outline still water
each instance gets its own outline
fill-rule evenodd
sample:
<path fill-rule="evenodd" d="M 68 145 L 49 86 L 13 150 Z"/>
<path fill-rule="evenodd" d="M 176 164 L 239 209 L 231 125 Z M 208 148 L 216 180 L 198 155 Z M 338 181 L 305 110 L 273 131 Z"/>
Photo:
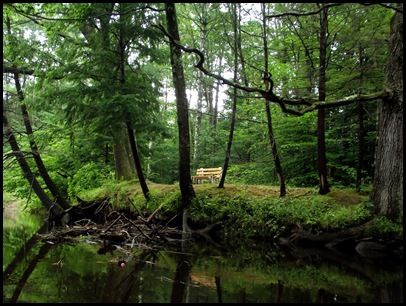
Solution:
<path fill-rule="evenodd" d="M 3 302 L 88 303 L 108 302 L 123 303 L 167 303 L 171 302 L 186 303 L 268 303 L 272 302 L 289 303 L 322 303 L 403 303 L 403 261 L 395 258 L 387 258 L 376 260 L 362 258 L 358 254 L 344 255 L 325 250 L 300 249 L 284 250 L 275 245 L 261 244 L 222 249 L 201 243 L 192 243 L 182 250 L 152 250 L 144 248 L 119 249 L 99 255 L 100 245 L 91 243 L 84 236 L 79 243 L 52 244 L 36 239 L 29 239 L 42 227 L 43 217 L 26 216 L 22 213 L 12 221 L 3 214 Z M 121 260 L 125 261 L 125 267 L 118 266 Z"/>

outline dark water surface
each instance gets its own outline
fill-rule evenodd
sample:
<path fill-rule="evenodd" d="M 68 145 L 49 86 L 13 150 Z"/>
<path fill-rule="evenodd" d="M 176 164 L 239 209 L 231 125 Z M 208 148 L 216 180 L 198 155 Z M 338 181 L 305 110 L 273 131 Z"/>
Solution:
<path fill-rule="evenodd" d="M 403 303 L 403 261 L 394 257 L 388 257 L 374 260 L 363 258 L 357 254 L 345 255 L 325 250 L 306 249 L 282 250 L 277 246 L 266 244 L 246 246 L 230 249 L 224 249 L 200 243 L 189 244 L 185 250 L 159 251 L 145 248 L 117 249 L 102 255 L 98 253 L 100 246 L 81 237 L 82 242 L 71 244 L 52 244 L 30 238 L 41 227 L 43 218 L 36 218 L 20 216 L 14 220 L 6 219 L 3 214 L 3 302 L 88 303 L 110 302 L 119 303 L 167 303 L 171 302 L 190 303 L 234 303 L 238 302 L 255 303 L 318 303 L 322 302 L 339 303 Z M 126 265 L 122 267 L 117 263 L 121 260 L 126 260 Z"/>

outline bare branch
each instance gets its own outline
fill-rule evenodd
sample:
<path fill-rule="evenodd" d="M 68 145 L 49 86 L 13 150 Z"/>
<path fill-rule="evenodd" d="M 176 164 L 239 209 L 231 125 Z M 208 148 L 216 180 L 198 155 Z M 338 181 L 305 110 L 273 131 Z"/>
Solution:
<path fill-rule="evenodd" d="M 355 95 L 331 102 L 315 102 L 310 106 L 299 111 L 294 110 L 290 109 L 286 109 L 286 112 L 297 116 L 301 116 L 309 112 L 313 111 L 317 109 L 323 109 L 336 107 L 348 105 L 356 102 L 360 102 L 360 103 L 392 98 L 393 94 L 391 91 L 388 90 L 383 92 L 379 92 L 367 95 Z"/>
<path fill-rule="evenodd" d="M 399 13 L 402 13 L 403 15 L 403 9 L 398 8 L 386 3 L 358 3 L 365 6 L 375 5 L 379 5 L 386 8 L 391 9 Z"/>
<path fill-rule="evenodd" d="M 14 9 L 15 12 L 24 16 L 37 23 L 37 22 L 34 18 L 41 20 L 54 21 L 64 21 L 68 22 L 77 21 L 81 21 L 90 20 L 96 18 L 100 18 L 107 15 L 108 16 L 119 16 L 129 14 L 129 13 L 143 11 L 148 9 L 157 12 L 161 12 L 165 10 L 161 9 L 157 9 L 152 7 L 148 5 L 131 9 L 120 13 L 102 13 L 93 15 L 83 18 L 56 18 L 46 17 L 39 14 L 33 13 L 24 12 L 23 10 L 17 8 L 12 4 L 14 3 L 5 3 L 4 5 L 8 6 Z"/>
<path fill-rule="evenodd" d="M 21 68 L 5 66 L 3 62 L 3 73 L 22 74 L 29 75 L 33 75 L 34 73 L 34 69 L 30 69 L 25 67 L 21 67 Z"/>
<path fill-rule="evenodd" d="M 297 13 L 293 12 L 270 15 L 267 15 L 266 18 L 272 18 L 288 16 L 297 16 L 295 17 L 306 16 L 315 15 L 319 13 L 324 9 L 336 6 L 339 6 L 343 4 L 344 3 L 330 3 L 332 4 L 327 4 L 325 5 L 321 8 L 315 11 L 308 12 L 304 13 Z"/>

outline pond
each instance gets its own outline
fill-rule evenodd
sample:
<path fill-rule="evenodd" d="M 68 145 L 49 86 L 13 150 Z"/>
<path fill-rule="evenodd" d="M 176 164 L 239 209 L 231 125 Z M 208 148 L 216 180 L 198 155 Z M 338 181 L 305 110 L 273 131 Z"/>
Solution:
<path fill-rule="evenodd" d="M 239 246 L 232 249 L 225 247 L 221 248 L 201 242 L 194 242 L 179 250 L 157 250 L 142 246 L 124 249 L 118 248 L 102 255 L 99 251 L 101 246 L 82 237 L 79 243 L 52 244 L 35 238 L 29 239 L 39 230 L 45 233 L 46 227 L 42 226 L 44 217 L 28 215 L 20 212 L 17 218 L 10 219 L 3 211 L 3 302 L 60 303 L 167 303 L 171 302 L 186 303 L 302 303 L 403 303 L 403 260 L 393 257 L 374 259 L 364 258 L 356 254 L 342 254 L 325 249 L 282 249 L 277 245 L 266 243 Z"/>

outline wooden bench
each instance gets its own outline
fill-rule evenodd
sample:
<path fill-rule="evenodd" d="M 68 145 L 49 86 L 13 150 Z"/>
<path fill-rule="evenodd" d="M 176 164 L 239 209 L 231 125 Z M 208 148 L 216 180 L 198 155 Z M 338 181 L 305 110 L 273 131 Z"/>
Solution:
<path fill-rule="evenodd" d="M 210 180 L 210 183 L 214 183 L 215 181 L 220 179 L 222 174 L 222 167 L 217 167 L 219 168 L 200 168 L 196 170 L 196 174 L 195 176 L 191 176 L 192 180 L 192 183 L 196 183 L 197 184 L 201 183 L 206 179 Z"/>

